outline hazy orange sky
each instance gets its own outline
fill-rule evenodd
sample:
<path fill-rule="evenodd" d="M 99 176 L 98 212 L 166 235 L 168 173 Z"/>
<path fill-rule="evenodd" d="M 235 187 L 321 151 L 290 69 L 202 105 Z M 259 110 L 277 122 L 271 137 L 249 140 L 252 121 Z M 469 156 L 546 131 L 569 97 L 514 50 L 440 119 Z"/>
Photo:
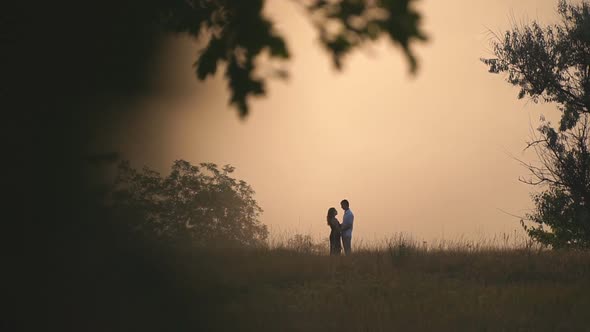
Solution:
<path fill-rule="evenodd" d="M 308 18 L 290 0 L 268 0 L 266 11 L 288 42 L 293 57 L 286 65 L 291 75 L 288 81 L 273 80 L 268 85 L 268 97 L 252 100 L 250 116 L 243 122 L 227 104 L 228 94 L 221 72 L 204 83 L 196 80 L 192 66 L 199 48 L 187 37 L 169 37 L 163 49 L 155 83 L 156 93 L 132 105 L 133 109 L 143 111 L 144 116 L 135 120 L 133 111 L 126 116 L 134 125 L 111 128 L 112 142 L 137 167 L 147 165 L 166 173 L 174 159 L 184 159 L 193 163 L 212 162 L 237 166 L 236 176 L 252 185 L 258 202 L 265 211 L 261 219 L 276 234 L 299 232 L 320 236 L 328 234 L 325 217 L 328 207 L 338 207 L 341 199 L 348 198 L 355 215 L 354 239 L 379 239 L 396 232 L 412 233 L 417 239 L 456 238 L 461 235 L 477 238 L 521 229 L 517 219 L 503 213 L 499 209 L 522 216 L 531 206 L 529 194 L 534 189 L 517 180 L 528 173 L 509 154 L 529 160 L 533 157 L 522 152 L 532 127 L 537 128 L 540 114 L 555 116 L 554 106 L 516 99 L 517 89 L 509 85 L 502 76 L 489 74 L 478 58 L 491 56 L 489 43 L 492 31 L 502 33 L 514 23 L 529 22 L 534 19 L 544 23 L 556 22 L 556 0 L 446 0 L 422 0 L 417 3 L 430 41 L 415 47 L 419 60 L 419 71 L 414 78 L 408 72 L 408 65 L 399 49 L 384 41 L 356 52 L 347 58 L 343 72 L 335 71 L 327 54 L 320 47 Z"/>

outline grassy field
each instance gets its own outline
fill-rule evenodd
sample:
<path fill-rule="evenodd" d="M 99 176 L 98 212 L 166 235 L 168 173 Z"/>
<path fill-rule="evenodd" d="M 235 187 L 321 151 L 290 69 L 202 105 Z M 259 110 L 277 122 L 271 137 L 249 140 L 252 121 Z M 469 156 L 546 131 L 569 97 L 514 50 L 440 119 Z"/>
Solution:
<path fill-rule="evenodd" d="M 590 331 L 590 253 L 571 251 L 554 252 L 532 247 L 510 248 L 472 245 L 426 248 L 398 239 L 381 246 L 362 248 L 349 257 L 332 257 L 311 250 L 275 247 L 271 249 L 187 251 L 178 255 L 176 260 L 168 262 L 166 267 L 177 279 L 171 281 L 180 289 L 194 329 L 205 331 Z"/>
<path fill-rule="evenodd" d="M 156 245 L 150 241 L 114 241 L 102 246 L 89 245 L 102 250 L 84 251 L 78 256 L 72 256 L 68 245 L 47 267 L 30 265 L 45 274 L 26 273 L 31 277 L 11 286 L 18 293 L 12 309 L 27 308 L 15 316 L 17 325 L 31 328 L 14 330 L 105 331 L 453 331 L 590 331 L 590 251 L 548 251 L 524 242 L 522 246 L 506 245 L 506 241 L 477 242 L 461 241 L 428 245 L 398 237 L 378 245 L 357 246 L 352 256 L 329 257 L 325 245 L 306 241 L 277 242 L 265 248 L 233 249 L 196 248 L 176 242 Z"/>

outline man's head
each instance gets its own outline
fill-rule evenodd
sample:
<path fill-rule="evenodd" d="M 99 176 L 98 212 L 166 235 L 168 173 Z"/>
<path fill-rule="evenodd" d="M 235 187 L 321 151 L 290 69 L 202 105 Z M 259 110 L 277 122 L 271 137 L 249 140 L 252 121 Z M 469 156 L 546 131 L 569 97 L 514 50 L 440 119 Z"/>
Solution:
<path fill-rule="evenodd" d="M 341 208 L 344 210 L 348 210 L 349 208 L 349 204 L 348 200 L 344 199 L 345 200 L 342 200 L 340 204 L 341 204 Z"/>

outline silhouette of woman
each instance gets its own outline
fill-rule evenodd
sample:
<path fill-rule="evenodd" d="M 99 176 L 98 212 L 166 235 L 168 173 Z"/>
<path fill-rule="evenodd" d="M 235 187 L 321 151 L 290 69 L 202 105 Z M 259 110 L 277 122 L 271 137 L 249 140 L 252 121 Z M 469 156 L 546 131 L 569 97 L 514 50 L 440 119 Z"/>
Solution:
<path fill-rule="evenodd" d="M 340 255 L 342 250 L 341 241 L 341 233 L 340 224 L 336 216 L 338 214 L 337 210 L 333 206 L 328 210 L 327 217 L 327 224 L 331 229 L 329 240 L 330 238 L 330 255 Z"/>

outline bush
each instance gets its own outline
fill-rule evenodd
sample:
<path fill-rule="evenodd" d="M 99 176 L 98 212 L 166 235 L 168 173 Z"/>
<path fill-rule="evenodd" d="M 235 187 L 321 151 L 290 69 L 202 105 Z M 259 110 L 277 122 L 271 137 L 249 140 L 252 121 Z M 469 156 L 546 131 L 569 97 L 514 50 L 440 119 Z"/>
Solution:
<path fill-rule="evenodd" d="M 234 167 L 227 165 L 220 169 L 214 163 L 202 163 L 195 167 L 185 160 L 176 160 L 172 166 L 171 173 L 165 177 L 147 167 L 140 171 L 131 168 L 128 162 L 121 162 L 112 198 L 112 206 L 115 217 L 121 222 L 126 224 L 134 232 L 164 240 L 189 240 L 198 244 L 224 243 L 251 246 L 263 244 L 268 235 L 267 227 L 258 220 L 262 210 L 253 197 L 254 190 L 245 182 L 231 177 Z"/>

